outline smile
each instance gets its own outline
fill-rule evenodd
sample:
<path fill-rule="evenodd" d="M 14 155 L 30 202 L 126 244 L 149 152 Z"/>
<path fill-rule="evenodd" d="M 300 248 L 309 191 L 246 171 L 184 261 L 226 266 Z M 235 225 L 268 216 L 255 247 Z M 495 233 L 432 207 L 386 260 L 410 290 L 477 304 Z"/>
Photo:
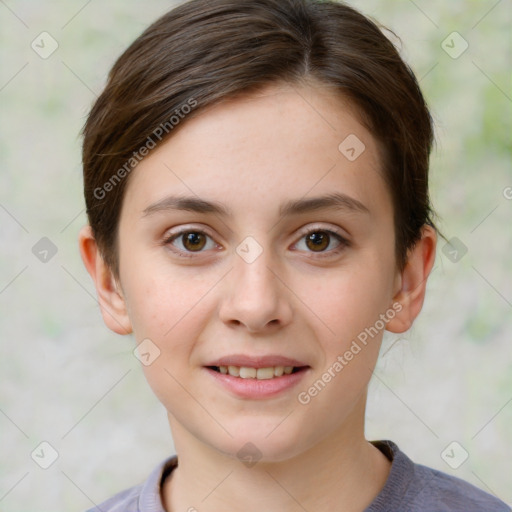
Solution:
<path fill-rule="evenodd" d="M 216 385 L 227 391 L 233 396 L 237 398 L 257 400 L 262 400 L 272 398 L 291 390 L 297 386 L 313 369 L 309 366 L 286 366 L 264 367 L 260 368 L 231 366 L 207 366 L 203 368 Z"/>
<path fill-rule="evenodd" d="M 257 368 L 241 366 L 231 366 L 211 366 L 210 368 L 222 374 L 229 374 L 230 376 L 237 377 L 244 379 L 252 379 L 265 380 L 283 376 L 283 374 L 288 375 L 299 371 L 305 367 L 280 366 Z"/>

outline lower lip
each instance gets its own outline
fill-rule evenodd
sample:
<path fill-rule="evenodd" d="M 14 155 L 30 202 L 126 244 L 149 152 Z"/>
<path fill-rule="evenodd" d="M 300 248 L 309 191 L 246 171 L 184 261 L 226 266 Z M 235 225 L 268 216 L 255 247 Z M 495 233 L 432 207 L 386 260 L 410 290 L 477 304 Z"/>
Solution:
<path fill-rule="evenodd" d="M 285 374 L 279 377 L 275 377 L 271 379 L 261 379 L 252 378 L 246 379 L 238 377 L 234 377 L 228 374 L 223 374 L 210 368 L 204 367 L 205 370 L 218 382 L 228 390 L 241 398 L 254 399 L 263 399 L 275 396 L 296 386 L 304 377 L 309 372 L 310 368 L 305 368 L 297 372 L 290 374 Z"/>

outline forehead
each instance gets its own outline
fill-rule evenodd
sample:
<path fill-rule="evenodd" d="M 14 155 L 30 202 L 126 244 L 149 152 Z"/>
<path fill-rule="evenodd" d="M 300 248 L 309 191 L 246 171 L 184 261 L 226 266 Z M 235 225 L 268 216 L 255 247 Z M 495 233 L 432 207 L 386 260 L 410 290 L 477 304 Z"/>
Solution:
<path fill-rule="evenodd" d="M 366 205 L 374 215 L 390 213 L 390 202 L 381 173 L 380 151 L 377 142 L 370 133 L 360 122 L 353 106 L 327 87 L 281 84 L 269 86 L 257 93 L 228 100 L 202 110 L 195 116 L 184 120 L 180 129 L 147 156 L 132 172 L 125 200 L 134 212 L 142 213 L 150 205 L 170 195 L 186 195 L 225 204 L 231 214 L 253 211 L 270 215 L 279 215 L 283 204 L 301 197 L 315 197 L 329 193 L 343 193 Z"/>

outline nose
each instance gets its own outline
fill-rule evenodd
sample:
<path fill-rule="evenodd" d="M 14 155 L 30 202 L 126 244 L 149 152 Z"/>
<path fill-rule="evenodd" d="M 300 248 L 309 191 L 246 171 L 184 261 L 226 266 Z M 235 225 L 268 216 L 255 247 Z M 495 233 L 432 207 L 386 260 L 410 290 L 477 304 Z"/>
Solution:
<path fill-rule="evenodd" d="M 290 300 L 292 294 L 277 269 L 270 250 L 265 249 L 254 261 L 246 260 L 235 252 L 233 256 L 233 269 L 226 277 L 219 314 L 221 320 L 231 326 L 243 326 L 247 331 L 252 333 L 278 329 L 288 324 L 291 320 L 293 311 Z"/>

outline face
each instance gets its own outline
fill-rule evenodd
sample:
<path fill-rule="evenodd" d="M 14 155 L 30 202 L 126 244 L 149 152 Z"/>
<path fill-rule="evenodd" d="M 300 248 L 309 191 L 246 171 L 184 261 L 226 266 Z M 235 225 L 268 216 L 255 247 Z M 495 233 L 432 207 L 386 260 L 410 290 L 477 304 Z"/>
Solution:
<path fill-rule="evenodd" d="M 383 330 L 383 319 L 392 317 L 397 281 L 392 203 L 381 173 L 381 160 L 378 145 L 347 104 L 323 87 L 274 85 L 257 94 L 217 105 L 190 119 L 170 139 L 146 157 L 133 172 L 125 196 L 119 225 L 120 283 L 128 319 L 138 344 L 145 339 L 148 365 L 143 367 L 149 384 L 168 411 L 173 432 L 186 431 L 204 446 L 234 456 L 250 440 L 268 461 L 285 460 L 358 428 L 362 432 L 362 413 L 368 383 L 377 358 Z M 301 370 L 279 378 L 246 380 L 207 368 L 232 355 L 248 357 L 248 361 L 231 360 L 232 366 L 288 366 L 281 361 L 257 359 L 272 356 L 290 359 Z"/>

